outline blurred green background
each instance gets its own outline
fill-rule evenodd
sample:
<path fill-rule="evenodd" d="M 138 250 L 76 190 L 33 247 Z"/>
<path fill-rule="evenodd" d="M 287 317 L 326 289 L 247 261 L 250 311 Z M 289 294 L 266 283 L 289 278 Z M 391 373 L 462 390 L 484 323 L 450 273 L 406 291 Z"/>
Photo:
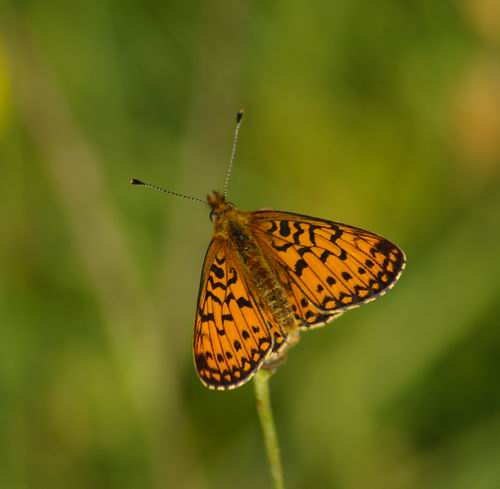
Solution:
<path fill-rule="evenodd" d="M 124 1 L 2 0 L 0 16 L 0 488 L 271 488 L 251 384 L 231 392 L 209 392 L 197 379 L 192 362 L 191 341 L 199 274 L 212 229 L 206 211 L 198 204 L 130 187 L 127 179 L 135 177 L 198 197 L 223 186 L 237 109 L 247 109 L 229 196 L 242 209 L 274 208 L 313 215 L 368 228 L 398 243 L 408 254 L 408 266 L 399 283 L 387 296 L 305 336 L 272 380 L 272 393 L 288 488 L 499 488 L 500 476 L 500 4 L 494 0 L 352 1 Z"/>

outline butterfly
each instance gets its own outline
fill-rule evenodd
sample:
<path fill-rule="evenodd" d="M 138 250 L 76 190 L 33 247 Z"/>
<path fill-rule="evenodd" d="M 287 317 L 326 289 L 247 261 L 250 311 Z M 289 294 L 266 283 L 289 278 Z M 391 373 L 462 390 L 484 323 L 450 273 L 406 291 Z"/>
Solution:
<path fill-rule="evenodd" d="M 405 255 L 401 249 L 386 239 L 369 231 L 332 221 L 289 212 L 262 210 L 250 212 L 241 210 L 226 200 L 227 187 L 243 112 L 239 111 L 229 169 L 223 193 L 215 191 L 208 196 L 206 203 L 210 208 L 210 217 L 214 225 L 213 236 L 206 254 L 202 271 L 195 320 L 193 342 L 194 363 L 201 382 L 208 388 L 222 390 L 233 389 L 247 383 L 260 368 L 274 369 L 283 359 L 289 349 L 297 343 L 300 333 L 323 325 L 338 317 L 348 310 L 369 302 L 382 295 L 393 286 L 400 276 L 405 266 Z M 134 179 L 131 183 L 164 190 Z"/>

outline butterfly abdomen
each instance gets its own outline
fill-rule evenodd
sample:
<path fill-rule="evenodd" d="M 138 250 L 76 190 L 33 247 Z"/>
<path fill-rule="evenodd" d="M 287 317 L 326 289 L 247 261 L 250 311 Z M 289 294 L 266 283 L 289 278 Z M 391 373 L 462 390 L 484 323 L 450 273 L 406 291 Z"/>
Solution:
<path fill-rule="evenodd" d="M 246 226 L 237 221 L 230 221 L 228 225 L 228 233 L 245 268 L 246 275 L 255 295 L 263 310 L 271 314 L 274 320 L 280 327 L 281 331 L 272 331 L 275 344 L 275 351 L 289 333 L 298 329 L 298 325 L 286 294 L 276 274 L 272 271 L 262 253 L 261 248 Z"/>

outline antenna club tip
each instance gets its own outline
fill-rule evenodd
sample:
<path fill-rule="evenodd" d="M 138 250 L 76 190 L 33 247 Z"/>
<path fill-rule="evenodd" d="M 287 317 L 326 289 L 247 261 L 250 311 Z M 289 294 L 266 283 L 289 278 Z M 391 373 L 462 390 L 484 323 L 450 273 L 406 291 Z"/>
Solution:
<path fill-rule="evenodd" d="M 145 185 L 144 182 L 141 181 L 137 179 L 133 178 L 129 180 L 129 182 L 131 185 L 135 185 L 137 186 L 141 185 Z"/>
<path fill-rule="evenodd" d="M 242 109 L 241 108 L 237 114 L 236 119 L 237 124 L 238 123 L 240 123 L 242 119 L 244 114 L 244 110 Z"/>

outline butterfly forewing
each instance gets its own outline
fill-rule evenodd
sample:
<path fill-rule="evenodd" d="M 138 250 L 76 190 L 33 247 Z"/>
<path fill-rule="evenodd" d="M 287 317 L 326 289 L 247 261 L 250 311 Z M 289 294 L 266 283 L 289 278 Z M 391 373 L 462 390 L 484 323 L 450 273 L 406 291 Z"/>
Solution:
<path fill-rule="evenodd" d="M 205 260 L 201 281 L 195 323 L 193 344 L 195 365 L 201 380 L 208 388 L 227 389 L 236 387 L 247 381 L 260 366 L 273 347 L 272 333 L 269 322 L 251 291 L 242 266 L 236 258 L 230 242 L 216 236 L 210 244 Z"/>
<path fill-rule="evenodd" d="M 371 300 L 383 293 L 395 283 L 404 267 L 405 259 L 403 252 L 395 245 L 376 234 L 357 228 L 338 223 L 291 213 L 274 211 L 257 211 L 252 214 L 252 227 L 256 238 L 265 251 L 271 265 L 289 292 L 289 297 L 297 318 L 301 321 L 301 326 L 306 328 L 323 324 L 349 309 Z"/>

